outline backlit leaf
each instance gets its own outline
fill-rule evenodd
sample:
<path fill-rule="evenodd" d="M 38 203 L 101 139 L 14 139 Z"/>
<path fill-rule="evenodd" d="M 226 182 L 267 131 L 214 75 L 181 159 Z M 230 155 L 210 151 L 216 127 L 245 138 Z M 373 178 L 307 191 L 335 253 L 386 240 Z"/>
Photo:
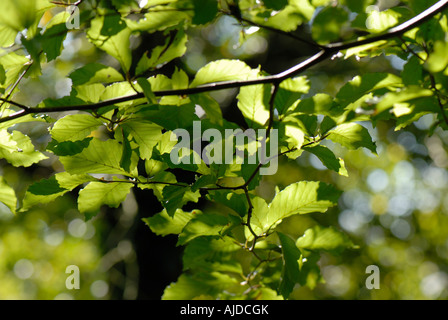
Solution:
<path fill-rule="evenodd" d="M 362 147 L 369 149 L 372 153 L 376 154 L 376 145 L 373 141 L 367 129 L 361 125 L 356 123 L 345 123 L 340 125 L 334 129 L 329 132 L 328 138 L 334 142 L 338 143 L 347 148 L 352 150 Z"/>
<path fill-rule="evenodd" d="M 90 218 L 97 214 L 102 205 L 107 205 L 116 208 L 125 200 L 133 185 L 132 183 L 116 182 L 91 182 L 79 192 L 78 203 L 78 210 L 82 213 L 86 215 L 86 218 Z"/>

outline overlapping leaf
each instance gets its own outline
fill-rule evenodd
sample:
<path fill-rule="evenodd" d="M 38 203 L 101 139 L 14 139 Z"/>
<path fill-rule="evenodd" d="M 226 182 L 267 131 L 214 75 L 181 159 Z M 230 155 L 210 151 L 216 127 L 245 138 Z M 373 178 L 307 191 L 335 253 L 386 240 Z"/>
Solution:
<path fill-rule="evenodd" d="M 133 186 L 133 184 L 124 182 L 91 182 L 79 192 L 78 203 L 78 209 L 81 213 L 85 214 L 87 219 L 88 219 L 97 214 L 102 205 L 107 205 L 116 208 L 123 202 Z"/>
<path fill-rule="evenodd" d="M 121 167 L 121 158 L 123 150 L 123 146 L 121 145 L 115 140 L 110 139 L 106 141 L 102 141 L 94 137 L 90 142 L 87 148 L 83 149 L 80 153 L 68 156 L 62 156 L 59 158 L 64 166 L 66 171 L 72 174 L 83 174 L 87 173 L 106 174 L 115 174 L 129 176 L 136 176 L 135 168 L 136 162 L 135 157 L 133 160 L 133 166 L 129 173 Z"/>

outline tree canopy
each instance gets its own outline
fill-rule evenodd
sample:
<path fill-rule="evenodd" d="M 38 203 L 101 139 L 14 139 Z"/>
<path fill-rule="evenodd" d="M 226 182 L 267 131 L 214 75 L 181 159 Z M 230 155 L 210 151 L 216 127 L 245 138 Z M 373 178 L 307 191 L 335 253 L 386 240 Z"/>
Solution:
<path fill-rule="evenodd" d="M 447 177 L 448 81 L 448 1 L 298 0 L 79 0 L 74 3 L 43 0 L 0 1 L 0 209 L 3 222 L 0 251 L 6 258 L 2 267 L 36 287 L 51 285 L 38 277 L 38 270 L 55 268 L 52 290 L 36 289 L 33 298 L 65 298 L 61 270 L 73 263 L 89 274 L 90 287 L 82 290 L 78 296 L 144 298 L 145 279 L 160 277 L 156 271 L 135 270 L 134 260 L 174 270 L 159 298 L 184 299 L 419 298 L 446 298 L 448 244 Z M 366 267 L 376 265 L 381 271 L 380 290 L 365 287 Z M 20 249 L 15 242 L 28 244 L 28 236 L 41 244 L 38 251 Z M 142 226 L 160 240 L 145 241 L 136 230 Z M 56 262 L 55 249 L 74 248 L 63 261 Z M 156 254 L 171 245 L 182 250 L 170 251 L 177 259 Z M 111 271 L 120 260 L 124 263 L 123 280 Z M 0 296 L 10 297 L 13 283 Z M 94 265 L 103 266 L 99 276 Z M 73 254 L 82 249 L 90 254 Z"/>

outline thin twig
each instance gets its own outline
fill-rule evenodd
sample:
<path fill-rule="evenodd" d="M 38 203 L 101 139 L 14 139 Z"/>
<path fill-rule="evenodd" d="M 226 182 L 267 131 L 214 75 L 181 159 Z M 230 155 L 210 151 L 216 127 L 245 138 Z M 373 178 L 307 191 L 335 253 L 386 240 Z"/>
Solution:
<path fill-rule="evenodd" d="M 9 92 L 5 98 L 1 98 L 2 103 L 0 105 L 0 110 L 6 102 L 8 102 L 13 105 L 14 105 L 23 109 L 26 109 L 27 107 L 21 104 L 13 102 L 14 103 L 9 102 L 9 98 L 10 98 L 14 91 L 31 67 L 32 66 L 32 62 L 28 64 L 28 65 L 13 85 L 9 91 Z"/>

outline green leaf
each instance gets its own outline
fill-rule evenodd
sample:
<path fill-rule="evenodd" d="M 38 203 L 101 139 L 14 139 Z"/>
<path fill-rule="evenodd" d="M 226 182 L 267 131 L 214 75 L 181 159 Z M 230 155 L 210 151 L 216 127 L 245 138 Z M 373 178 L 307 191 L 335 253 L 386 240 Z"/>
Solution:
<path fill-rule="evenodd" d="M 0 84 L 3 85 L 5 83 L 6 79 L 6 72 L 3 66 L 3 65 L 0 64 Z"/>
<path fill-rule="evenodd" d="M 310 87 L 309 82 L 306 77 L 302 76 L 302 77 L 289 78 L 281 82 L 278 90 L 276 94 L 274 103 L 274 107 L 278 110 L 279 114 L 284 114 L 289 108 L 295 104 L 302 95 L 308 93 Z"/>
<path fill-rule="evenodd" d="M 164 162 L 153 159 L 149 159 L 145 161 L 145 170 L 148 177 L 151 177 L 164 170 L 168 168 L 168 165 L 165 163 Z"/>
<path fill-rule="evenodd" d="M 62 173 L 57 173 L 48 179 L 44 179 L 31 185 L 26 192 L 21 210 L 24 211 L 39 204 L 46 204 L 51 202 L 82 184 L 87 182 L 94 181 L 94 178 L 86 174 L 78 175 L 72 175 L 66 172 L 60 172 Z"/>
<path fill-rule="evenodd" d="M 380 56 L 383 52 L 384 49 L 388 47 L 388 41 L 386 40 L 379 40 L 374 42 L 350 48 L 345 51 L 344 59 L 347 59 L 353 56 L 358 57 L 356 58 L 365 57 L 373 57 Z"/>
<path fill-rule="evenodd" d="M 191 190 L 194 192 L 202 188 L 209 186 L 215 186 L 216 184 L 216 180 L 217 180 L 215 175 L 209 175 L 205 174 L 207 175 L 201 175 L 200 177 L 196 179 L 195 183 L 191 186 Z"/>
<path fill-rule="evenodd" d="M 345 107 L 363 97 L 367 98 L 369 94 L 377 90 L 382 89 L 393 89 L 402 86 L 402 82 L 401 78 L 395 75 L 386 73 L 370 73 L 360 76 L 356 76 L 349 82 L 342 87 L 339 91 L 336 96 L 337 102 L 341 104 L 342 107 Z"/>
<path fill-rule="evenodd" d="M 435 96 L 429 96 L 431 97 L 421 98 L 411 103 L 398 103 L 394 106 L 393 110 L 393 114 L 397 117 L 395 130 L 399 130 L 407 126 L 416 121 L 421 117 L 426 114 L 430 114 L 431 113 L 436 114 L 440 112 L 440 106 L 438 100 Z"/>
<path fill-rule="evenodd" d="M 101 49 L 118 60 L 122 68 L 125 72 L 129 71 L 132 62 L 132 58 L 130 46 L 130 40 L 131 30 L 126 26 L 126 22 L 120 18 L 120 16 L 111 12 L 110 14 L 103 16 L 99 15 L 91 20 L 91 26 L 88 31 L 87 34 L 88 39 L 97 47 Z"/>
<path fill-rule="evenodd" d="M 85 101 L 81 99 L 74 96 L 65 96 L 59 99 L 48 98 L 43 100 L 39 105 L 39 107 L 43 108 L 50 107 L 71 106 L 75 106 L 84 105 L 87 103 Z"/>
<path fill-rule="evenodd" d="M 223 117 L 222 113 L 221 108 L 218 102 L 212 98 L 209 94 L 203 93 L 202 94 L 198 94 L 192 95 L 190 97 L 191 101 L 196 104 L 201 106 L 204 110 L 207 116 L 211 123 L 219 125 L 223 125 Z"/>
<path fill-rule="evenodd" d="M 178 240 L 177 245 L 183 245 L 192 240 L 198 237 L 205 236 L 215 236 L 219 237 L 224 236 L 228 229 L 232 227 L 231 220 L 227 217 L 220 215 L 208 213 L 204 213 L 195 216 L 186 224 L 181 233 Z"/>
<path fill-rule="evenodd" d="M 42 48 L 45 53 L 47 57 L 47 61 L 51 61 L 58 57 L 61 53 L 63 45 L 63 42 L 66 37 L 68 31 L 66 23 L 70 15 L 67 11 L 58 13 L 54 16 L 46 26 L 41 43 L 42 41 Z"/>
<path fill-rule="evenodd" d="M 91 84 L 86 84 L 73 87 L 71 92 L 70 95 L 77 98 L 89 103 L 95 103 L 99 102 L 101 97 L 105 90 L 105 87 L 100 83 L 93 83 Z"/>
<path fill-rule="evenodd" d="M 370 32 L 377 33 L 385 31 L 396 25 L 401 21 L 406 19 L 409 14 L 409 10 L 404 8 L 391 8 L 381 11 L 371 10 L 367 13 L 367 17 L 365 20 L 365 25 Z M 365 17 L 365 15 L 361 15 L 360 17 Z"/>
<path fill-rule="evenodd" d="M 31 31 L 34 31 L 32 27 L 37 27 L 38 19 L 40 20 L 41 16 L 45 10 L 52 8 L 54 5 L 45 0 L 4 0 L 0 2 L 0 23 L 5 26 L 16 31 L 21 31 L 27 28 L 31 30 L 28 36 L 32 36 Z"/>
<path fill-rule="evenodd" d="M 207 236 L 205 237 L 199 237 L 192 240 L 186 245 L 182 259 L 183 265 L 183 270 L 187 270 L 198 269 L 203 272 L 205 270 L 209 271 L 230 272 L 240 274 L 243 272 L 241 264 L 234 259 L 233 253 L 242 249 L 239 245 L 235 243 L 233 238 L 226 236 L 216 239 L 213 237 Z"/>
<path fill-rule="evenodd" d="M 126 133 L 131 135 L 134 140 L 138 145 L 139 152 L 142 159 L 151 159 L 153 149 L 161 139 L 162 137 L 161 127 L 149 121 L 140 120 L 140 119 L 126 121 L 120 125 Z"/>
<path fill-rule="evenodd" d="M 193 0 L 194 10 L 194 15 L 192 21 L 192 23 L 198 25 L 205 24 L 213 20 L 216 16 L 218 12 L 218 5 L 217 1 L 213 0 Z"/>
<path fill-rule="evenodd" d="M 102 174 L 118 174 L 128 176 L 137 176 L 137 173 L 133 169 L 128 172 L 123 169 L 120 164 L 123 146 L 116 141 L 111 139 L 106 141 L 102 141 L 94 137 L 90 142 L 88 147 L 82 150 L 82 152 L 69 156 L 62 156 L 59 158 L 68 173 L 75 174 L 93 173 Z"/>
<path fill-rule="evenodd" d="M 168 214 L 168 215 L 173 216 L 176 210 L 182 208 L 182 206 L 188 202 L 197 202 L 201 195 L 200 194 L 199 189 L 195 192 L 190 191 L 189 188 L 181 186 L 175 186 L 169 185 L 165 187 L 164 186 L 162 194 L 163 198 L 163 203 L 162 203 Z"/>
<path fill-rule="evenodd" d="M 260 85 L 254 85 L 242 87 L 237 97 L 238 101 L 238 107 L 242 113 L 249 128 L 256 128 L 263 127 L 269 118 L 270 114 L 269 109 L 269 103 L 271 92 L 271 85 L 262 84 Z"/>
<path fill-rule="evenodd" d="M 81 140 L 72 142 L 73 141 L 65 141 L 60 143 L 56 140 L 52 140 L 47 146 L 47 150 L 52 152 L 56 155 L 61 156 L 68 156 L 80 153 L 84 149 L 88 147 L 90 143 L 90 142 L 93 138 L 92 137 Z"/>
<path fill-rule="evenodd" d="M 336 205 L 340 194 L 341 193 L 331 185 L 326 184 L 322 182 L 308 181 L 302 181 L 297 183 L 291 184 L 277 194 L 269 205 L 270 213 L 270 220 L 278 221 L 294 214 L 305 214 L 313 212 L 326 212 L 328 208 Z"/>
<path fill-rule="evenodd" d="M 176 184 L 177 182 L 176 177 L 173 173 L 165 171 L 160 171 L 154 175 L 154 176 L 147 180 L 147 183 L 140 183 L 136 185 L 142 190 L 149 189 L 153 190 L 154 194 L 161 203 L 163 204 L 165 200 L 164 199 L 163 191 L 167 184 Z M 172 212 L 169 213 L 173 214 Z"/>
<path fill-rule="evenodd" d="M 8 149 L 4 149 L 4 144 L 0 148 L 0 157 L 5 159 L 14 166 L 19 167 L 19 166 L 28 167 L 45 159 L 48 157 L 36 150 L 30 138 L 22 133 L 18 131 L 13 131 L 11 137 L 12 141 L 16 143 L 16 146 L 14 150 L 12 148 L 12 142 L 9 142 Z M 0 138 L 1 140 L 5 140 L 1 137 Z M 2 143 L 0 140 L 0 145 Z"/>
<path fill-rule="evenodd" d="M 142 219 L 154 233 L 158 235 L 165 236 L 171 234 L 180 234 L 187 223 L 197 214 L 203 213 L 199 210 L 192 210 L 191 212 L 187 212 L 180 209 L 176 210 L 173 216 L 169 216 L 166 209 L 164 210 L 158 213 L 151 217 L 145 218 Z"/>
<path fill-rule="evenodd" d="M 180 106 L 174 105 L 158 105 L 150 106 L 142 108 L 139 112 L 135 114 L 136 116 L 144 118 L 153 122 L 168 130 L 174 130 L 180 128 L 188 129 L 192 127 L 194 121 L 198 121 L 199 119 L 195 113 L 195 105 L 192 103 L 188 103 Z M 168 135 L 168 141 L 170 136 Z"/>
<path fill-rule="evenodd" d="M 186 51 L 187 36 L 183 30 L 179 29 L 175 35 L 169 38 L 167 38 L 165 44 L 162 46 L 158 46 L 152 49 L 150 56 L 147 55 L 147 53 L 142 56 L 137 65 L 136 70 L 136 75 L 159 68 L 165 64 L 171 61 L 176 58 L 181 57 Z"/>
<path fill-rule="evenodd" d="M 324 227 L 317 225 L 311 228 L 310 228 L 305 231 L 303 236 L 297 239 L 296 244 L 297 248 L 304 249 L 314 251 L 328 251 L 334 254 L 340 253 L 344 250 L 350 248 L 356 248 L 356 247 L 348 236 L 344 233 L 340 231 L 333 227 Z"/>
<path fill-rule="evenodd" d="M 189 87 L 196 87 L 201 85 L 210 83 L 223 81 L 246 80 L 255 77 L 258 71 L 254 72 L 245 62 L 238 60 L 233 60 L 224 59 L 220 60 L 217 60 L 209 63 L 205 66 L 198 70 L 193 81 Z"/>
<path fill-rule="evenodd" d="M 337 109 L 334 104 L 334 98 L 327 94 L 323 93 L 318 93 L 312 97 L 301 100 L 297 105 L 293 112 L 298 112 L 310 114 L 317 114 L 330 115 L 334 113 L 338 114 Z"/>
<path fill-rule="evenodd" d="M 270 230 L 275 228 L 280 221 L 271 219 L 270 214 L 269 206 L 263 198 L 256 196 L 251 198 L 252 209 L 251 224 L 252 231 L 257 235 L 262 235 L 266 233 Z M 245 227 L 245 236 L 248 241 L 250 241 L 255 237 L 248 227 Z"/>
<path fill-rule="evenodd" d="M 17 206 L 17 198 L 14 189 L 9 186 L 3 176 L 0 176 L 0 202 L 7 206 L 10 209 L 13 214 L 15 214 Z"/>
<path fill-rule="evenodd" d="M 367 129 L 361 125 L 356 123 L 345 123 L 338 126 L 334 129 L 329 132 L 328 139 L 332 140 L 333 142 L 338 143 L 348 149 L 353 150 L 362 147 L 369 149 L 372 153 L 376 154 L 376 145 L 373 141 Z"/>
<path fill-rule="evenodd" d="M 171 131 L 165 131 L 167 132 L 163 133 L 161 138 L 156 148 L 158 152 L 160 155 L 169 154 L 177 143 L 177 139 L 172 139 L 172 136 L 175 134 Z"/>
<path fill-rule="evenodd" d="M 290 148 L 296 148 L 300 150 L 304 142 L 305 138 L 305 134 L 302 124 L 298 118 L 290 116 L 284 117 L 279 127 L 280 131 L 285 138 L 285 140 L 288 144 Z"/>
<path fill-rule="evenodd" d="M 429 89 L 424 88 L 420 86 L 412 86 L 408 86 L 402 90 L 397 92 L 390 92 L 384 95 L 381 100 L 376 106 L 377 113 L 381 113 L 391 108 L 392 106 L 400 104 L 407 101 L 411 101 L 416 99 L 428 97 L 434 95 L 433 91 Z"/>
<path fill-rule="evenodd" d="M 0 131 L 0 152 L 7 152 L 11 153 L 16 151 L 18 150 L 17 143 L 18 142 L 14 141 L 12 135 L 5 129 L 4 129 Z"/>
<path fill-rule="evenodd" d="M 6 25 L 0 25 L 0 46 L 4 48 L 9 47 L 13 45 L 18 32 L 15 30 Z"/>
<path fill-rule="evenodd" d="M 425 63 L 425 67 L 429 72 L 434 73 L 440 72 L 442 71 L 447 67 L 448 63 L 448 44 L 444 41 L 436 41 L 434 44 L 433 48 L 433 52 L 430 53 L 428 58 Z"/>
<path fill-rule="evenodd" d="M 337 6 L 327 6 L 318 13 L 313 20 L 311 31 L 312 36 L 315 41 L 322 44 L 326 44 L 332 42 L 334 42 L 340 39 L 341 31 L 348 22 L 348 12 L 341 7 Z"/>
<path fill-rule="evenodd" d="M 321 145 L 318 145 L 313 147 L 307 147 L 304 149 L 317 156 L 324 166 L 331 170 L 332 170 L 343 176 L 349 176 L 345 166 L 343 159 L 336 157 L 332 151 L 325 146 Z"/>
<path fill-rule="evenodd" d="M 300 275 L 300 271 L 299 262 L 302 258 L 302 255 L 300 251 L 296 246 L 294 242 L 290 237 L 283 234 L 284 233 L 277 232 L 281 245 L 283 261 L 282 276 L 281 282 L 279 287 L 279 291 L 286 300 L 292 291 L 296 283 L 299 282 Z"/>
<path fill-rule="evenodd" d="M 133 185 L 132 183 L 116 182 L 91 182 L 79 192 L 78 203 L 78 209 L 81 213 L 85 214 L 88 219 L 97 214 L 103 204 L 116 208 L 125 200 Z"/>
<path fill-rule="evenodd" d="M 127 24 L 132 31 L 136 31 L 147 32 L 152 33 L 156 31 L 161 31 L 166 29 L 177 25 L 190 18 L 186 12 L 173 10 L 175 8 L 167 8 L 164 6 L 157 6 L 151 9 L 154 10 L 145 14 L 143 18 L 137 21 L 126 19 Z"/>
<path fill-rule="evenodd" d="M 99 99 L 103 100 L 108 100 L 125 96 L 132 95 L 136 93 L 132 85 L 126 81 L 121 82 L 116 82 L 107 86 Z M 143 97 L 142 99 L 136 99 L 136 100 L 121 102 L 113 105 L 121 107 L 129 106 L 134 104 L 138 104 L 138 103 L 146 100 Z"/>
<path fill-rule="evenodd" d="M 326 212 L 328 208 L 336 205 L 341 192 L 337 190 L 332 186 L 322 182 L 308 181 L 302 181 L 300 182 L 291 184 L 277 194 L 268 206 L 263 199 L 257 197 L 252 200 L 253 210 L 251 222 L 252 229 L 259 235 L 269 232 L 286 218 L 296 214 L 306 214 L 314 212 Z M 246 236 L 249 234 L 246 231 Z"/>
<path fill-rule="evenodd" d="M 69 77 L 72 81 L 73 85 L 76 86 L 84 84 L 99 83 L 109 83 L 123 81 L 124 79 L 122 75 L 118 71 L 111 67 L 98 63 L 89 63 L 82 67 L 77 69 L 70 73 Z"/>
<path fill-rule="evenodd" d="M 132 163 L 133 150 L 131 144 L 130 137 L 129 133 L 124 130 L 115 130 L 115 138 L 123 145 L 122 154 L 120 161 L 120 165 L 124 170 L 128 172 L 130 170 Z"/>
<path fill-rule="evenodd" d="M 91 115 L 87 114 L 76 114 L 74 115 L 68 115 L 58 120 L 50 131 L 52 138 L 60 142 L 67 141 L 76 141 L 81 140 L 90 135 L 92 131 L 96 130 L 99 126 L 103 124 L 104 119 L 96 118 Z"/>
<path fill-rule="evenodd" d="M 263 0 L 264 5 L 268 8 L 276 10 L 280 10 L 284 8 L 288 3 L 288 1 L 286 0 Z"/>
<path fill-rule="evenodd" d="M 162 297 L 163 300 L 190 300 L 197 297 L 206 296 L 217 297 L 223 290 L 239 285 L 238 280 L 226 274 L 213 271 L 209 273 L 202 273 L 191 275 L 184 273 L 178 278 L 176 283 L 170 284 L 165 290 Z"/>
<path fill-rule="evenodd" d="M 260 16 L 256 21 L 264 25 L 287 32 L 293 31 L 297 29 L 297 27 L 303 23 L 308 21 L 312 18 L 315 8 L 310 4 L 308 0 L 289 0 L 287 5 L 281 10 L 277 12 L 268 11 L 268 15 L 264 17 Z"/>
<path fill-rule="evenodd" d="M 348 8 L 353 12 L 358 12 L 356 13 L 365 12 L 366 7 L 374 2 L 374 0 L 347 0 L 345 1 Z"/>
<path fill-rule="evenodd" d="M 61 187 L 57 180 L 57 176 L 53 176 L 53 177 L 39 181 L 30 186 L 27 191 L 23 203 L 22 210 L 26 210 L 36 205 L 41 204 L 45 204 L 53 201 L 57 198 L 61 196 L 70 191 L 70 189 Z"/>
<path fill-rule="evenodd" d="M 403 84 L 408 85 L 419 85 L 421 82 L 423 78 L 423 67 L 419 58 L 415 56 L 411 56 L 408 60 L 403 67 L 403 71 L 401 73 L 402 81 L 403 79 Z"/>
<path fill-rule="evenodd" d="M 10 52 L 1 56 L 0 57 L 0 63 L 6 71 L 6 79 L 1 87 L 6 88 L 14 83 L 27 65 L 30 63 L 30 59 L 22 55 L 20 55 L 14 52 Z"/>
<path fill-rule="evenodd" d="M 247 200 L 244 194 L 239 194 L 234 192 L 230 192 L 226 190 L 217 190 L 209 192 L 210 198 L 214 201 L 224 205 L 236 212 L 242 217 L 247 216 L 248 209 L 248 205 Z"/>

